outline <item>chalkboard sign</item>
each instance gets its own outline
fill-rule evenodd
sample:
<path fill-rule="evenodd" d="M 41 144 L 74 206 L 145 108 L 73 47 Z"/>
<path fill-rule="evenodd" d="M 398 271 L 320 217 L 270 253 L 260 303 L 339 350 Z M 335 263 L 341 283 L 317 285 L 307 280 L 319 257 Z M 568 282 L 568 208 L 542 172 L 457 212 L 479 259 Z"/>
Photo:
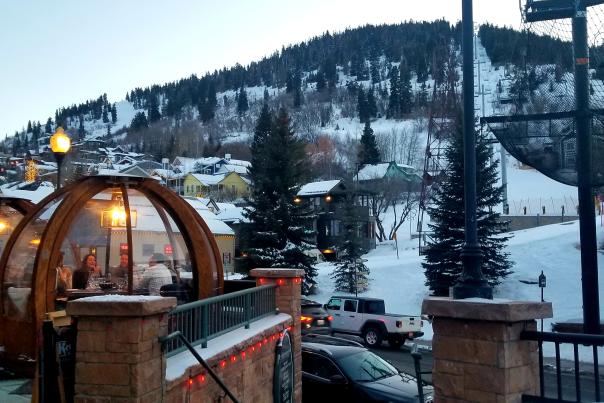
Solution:
<path fill-rule="evenodd" d="M 285 330 L 277 343 L 274 378 L 274 391 L 273 389 L 275 403 L 291 403 L 293 399 L 294 369 L 293 354 L 291 339 L 289 332 Z"/>

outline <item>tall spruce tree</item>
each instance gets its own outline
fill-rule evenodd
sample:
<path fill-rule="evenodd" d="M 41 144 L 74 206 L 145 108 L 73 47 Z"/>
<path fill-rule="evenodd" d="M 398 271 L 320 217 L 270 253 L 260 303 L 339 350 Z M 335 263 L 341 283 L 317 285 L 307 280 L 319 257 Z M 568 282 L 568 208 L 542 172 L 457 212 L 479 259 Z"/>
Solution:
<path fill-rule="evenodd" d="M 290 120 L 285 110 L 281 109 L 277 117 L 273 120 L 267 105 L 264 106 L 256 125 L 252 147 L 252 164 L 250 168 L 250 177 L 254 185 L 248 208 L 245 213 L 251 222 L 249 249 L 250 264 L 255 267 L 286 267 L 306 270 L 302 290 L 303 294 L 309 294 L 314 289 L 317 272 L 312 263 L 312 259 L 304 251 L 314 248 L 308 240 L 313 235 L 312 224 L 313 214 L 309 203 L 295 203 L 294 199 L 297 191 L 303 182 L 307 164 L 303 142 L 296 137 L 290 126 Z"/>
<path fill-rule="evenodd" d="M 388 108 L 387 113 L 387 118 L 399 118 L 401 114 L 400 96 L 399 75 L 399 70 L 395 65 L 390 71 L 390 91 Z"/>
<path fill-rule="evenodd" d="M 361 223 L 355 203 L 356 198 L 349 180 L 347 191 L 341 202 L 343 214 L 342 221 L 343 226 L 342 241 L 338 248 L 338 256 L 335 267 L 330 276 L 334 281 L 334 290 L 348 293 L 363 292 L 367 290 L 369 281 L 369 270 L 363 261 L 361 257 L 364 252 L 361 247 L 360 238 L 359 236 Z"/>
<path fill-rule="evenodd" d="M 463 141 L 462 137 L 461 118 L 458 118 L 456 130 L 445 153 L 448 163 L 445 177 L 435 193 L 433 206 L 427 209 L 433 223 L 429 225 L 433 233 L 433 241 L 429 243 L 423 264 L 426 277 L 426 284 L 435 295 L 442 296 L 448 295 L 449 288 L 455 284 L 463 268 L 460 255 L 464 241 Z M 482 248 L 483 257 L 481 266 L 483 274 L 490 285 L 497 286 L 503 278 L 512 273 L 508 253 L 504 252 L 505 244 L 510 237 L 500 235 L 508 229 L 508 223 L 500 220 L 500 214 L 492 210 L 502 201 L 502 188 L 497 186 L 497 163 L 489 165 L 491 151 L 483 136 L 479 136 L 476 147 L 477 215 L 478 240 Z"/>
<path fill-rule="evenodd" d="M 241 85 L 237 98 L 237 111 L 239 115 L 243 115 L 249 108 L 248 100 L 247 95 L 245 88 Z"/>
<path fill-rule="evenodd" d="M 368 164 L 376 164 L 381 162 L 381 158 L 374 133 L 369 121 L 366 121 L 362 136 L 361 135 L 360 146 L 358 156 L 358 160 L 359 164 L 363 165 Z"/>

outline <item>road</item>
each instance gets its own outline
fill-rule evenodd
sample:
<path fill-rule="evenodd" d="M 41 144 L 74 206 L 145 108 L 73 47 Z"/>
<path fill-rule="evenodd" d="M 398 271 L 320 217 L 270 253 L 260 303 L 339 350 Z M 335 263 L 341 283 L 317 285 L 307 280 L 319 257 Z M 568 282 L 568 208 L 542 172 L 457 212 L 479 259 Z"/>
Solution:
<path fill-rule="evenodd" d="M 372 349 L 372 351 L 391 363 L 401 371 L 410 374 L 415 375 L 415 366 L 408 346 L 404 346 L 399 350 L 394 350 L 388 347 L 385 343 L 383 347 Z M 567 362 L 563 367 L 565 372 L 561 372 L 563 399 L 574 401 L 576 400 L 575 387 L 575 378 L 574 374 L 565 369 L 573 365 Z M 595 398 L 595 386 L 593 373 L 585 373 L 580 376 L 581 401 L 592 401 L 601 400 Z M 547 365 L 544 373 L 545 379 L 545 395 L 550 398 L 557 399 L 556 372 L 553 365 Z M 422 354 L 421 365 L 422 371 L 430 371 L 433 364 L 432 353 L 428 350 L 420 350 Z M 600 384 L 601 396 L 604 397 L 604 380 L 602 375 L 600 377 Z M 428 382 L 432 381 L 431 375 L 422 375 L 422 379 Z M 604 373 L 600 368 L 600 375 Z"/>

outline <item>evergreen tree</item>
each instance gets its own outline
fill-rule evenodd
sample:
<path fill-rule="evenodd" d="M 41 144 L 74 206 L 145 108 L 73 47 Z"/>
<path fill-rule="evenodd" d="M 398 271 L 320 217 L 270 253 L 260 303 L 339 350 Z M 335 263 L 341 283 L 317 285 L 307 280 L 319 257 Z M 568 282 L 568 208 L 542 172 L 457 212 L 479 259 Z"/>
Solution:
<path fill-rule="evenodd" d="M 373 130 L 371 129 L 370 122 L 366 121 L 362 136 L 361 135 L 360 146 L 358 156 L 358 160 L 359 164 L 363 165 L 368 164 L 376 164 L 381 162 L 381 158 L 380 153 L 378 149 L 375 136 Z"/>
<path fill-rule="evenodd" d="M 28 121 L 27 127 L 27 131 L 25 132 L 30 133 L 32 132 L 32 125 L 31 121 Z"/>
<path fill-rule="evenodd" d="M 367 115 L 371 118 L 376 118 L 378 113 L 376 99 L 375 100 L 374 90 L 372 86 L 368 91 L 367 96 Z"/>
<path fill-rule="evenodd" d="M 457 128 L 445 153 L 448 163 L 445 177 L 435 192 L 434 205 L 428 209 L 432 221 L 429 225 L 434 234 L 423 263 L 426 277 L 426 284 L 435 295 L 448 295 L 449 287 L 453 286 L 461 273 L 463 267 L 460 256 L 464 240 L 464 223 L 463 144 L 461 118 L 458 118 Z M 493 211 L 494 207 L 501 203 L 502 188 L 497 186 L 497 163 L 488 165 L 492 152 L 484 138 L 480 136 L 476 145 L 477 216 L 478 240 L 482 248 L 483 257 L 481 266 L 483 274 L 490 285 L 495 286 L 500 283 L 501 279 L 512 273 L 511 269 L 512 263 L 508 260 L 509 254 L 503 251 L 509 237 L 500 235 L 507 230 L 508 223 L 500 220 L 500 214 Z"/>
<path fill-rule="evenodd" d="M 148 127 L 148 122 L 146 116 L 144 112 L 137 112 L 134 117 L 132 121 L 130 126 L 130 130 L 135 131 L 137 131 Z"/>
<path fill-rule="evenodd" d="M 249 108 L 248 100 L 246 91 L 244 87 L 242 86 L 238 94 L 237 101 L 237 111 L 239 115 L 243 115 Z"/>
<path fill-rule="evenodd" d="M 400 100 L 401 102 L 399 83 L 399 71 L 397 67 L 392 67 L 390 74 L 390 92 L 388 109 L 387 114 L 387 118 L 399 118 L 401 114 L 401 109 Z"/>
<path fill-rule="evenodd" d="M 264 89 L 263 97 L 264 103 L 267 104 L 270 99 L 270 97 L 269 92 L 267 88 Z"/>
<path fill-rule="evenodd" d="M 109 106 L 108 104 L 104 104 L 102 110 L 102 119 L 103 123 L 108 123 L 109 121 L 109 115 L 108 110 Z"/>
<path fill-rule="evenodd" d="M 148 107 L 148 119 L 150 123 L 153 123 L 161 119 L 161 116 L 159 108 L 159 103 L 156 97 L 154 96 L 153 96 L 150 101 Z"/>
<path fill-rule="evenodd" d="M 336 291 L 349 293 L 364 292 L 368 287 L 368 280 L 369 270 L 361 258 L 364 252 L 361 248 L 360 237 L 360 221 L 357 207 L 355 203 L 356 198 L 354 192 L 348 190 L 342 200 L 343 205 L 342 208 L 343 214 L 342 225 L 343 223 L 342 241 L 338 249 L 338 257 L 335 267 L 330 276 L 334 281 L 334 287 Z"/>
<path fill-rule="evenodd" d="M 114 103 L 111 108 L 111 121 L 114 125 L 117 121 L 117 113 L 116 104 Z"/>
<path fill-rule="evenodd" d="M 85 137 L 86 131 L 85 133 L 84 120 L 84 116 L 80 114 L 79 118 L 78 137 L 79 139 L 83 139 Z"/>
<path fill-rule="evenodd" d="M 405 64 L 401 63 L 400 73 L 399 80 L 399 92 L 400 100 L 399 104 L 400 110 L 400 114 L 407 114 L 411 111 L 412 107 L 413 99 L 413 95 L 410 81 L 411 77 L 410 72 L 408 68 Z"/>
<path fill-rule="evenodd" d="M 52 133 L 52 119 L 49 117 L 45 125 L 45 133 L 49 134 Z"/>
<path fill-rule="evenodd" d="M 320 92 L 326 89 L 326 85 L 327 86 L 325 78 L 322 72 L 319 71 L 317 74 L 316 89 L 319 93 Z"/>
<path fill-rule="evenodd" d="M 265 104 L 257 122 L 252 145 L 252 165 L 250 169 L 250 177 L 254 185 L 248 208 L 245 213 L 251 222 L 249 256 L 253 267 L 286 267 L 306 270 L 302 290 L 304 294 L 310 293 L 315 285 L 316 270 L 312 265 L 312 259 L 303 252 L 314 247 L 307 241 L 312 235 L 312 210 L 307 203 L 295 203 L 294 199 L 297 191 L 303 182 L 307 164 L 303 142 L 296 137 L 291 129 L 289 118 L 285 110 L 281 109 L 277 117 L 273 120 Z"/>
<path fill-rule="evenodd" d="M 370 117 L 368 101 L 363 89 L 360 85 L 358 89 L 357 100 L 357 107 L 359 118 L 360 123 L 368 122 Z"/>

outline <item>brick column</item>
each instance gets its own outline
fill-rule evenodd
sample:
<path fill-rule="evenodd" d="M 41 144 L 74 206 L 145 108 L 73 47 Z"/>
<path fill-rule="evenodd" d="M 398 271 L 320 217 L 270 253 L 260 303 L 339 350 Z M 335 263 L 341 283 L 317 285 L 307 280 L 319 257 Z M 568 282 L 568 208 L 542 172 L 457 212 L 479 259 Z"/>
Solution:
<path fill-rule="evenodd" d="M 114 296 L 99 298 L 91 297 L 69 302 L 67 306 L 67 314 L 78 318 L 78 325 L 75 380 L 75 403 L 90 403 L 116 401 L 127 403 L 162 402 L 162 389 L 165 373 L 165 363 L 158 338 L 167 334 L 167 312 L 176 306 L 176 298 L 125 296 Z"/>
<path fill-rule="evenodd" d="M 294 363 L 294 402 L 299 403 L 302 401 L 301 351 L 301 324 L 300 320 L 301 312 L 301 284 L 304 274 L 304 270 L 298 269 L 270 269 L 258 268 L 250 271 L 250 275 L 256 278 L 257 285 L 278 284 L 276 292 L 277 307 L 281 313 L 285 313 L 292 316 L 294 325 L 291 331 L 293 345 Z"/>
<path fill-rule="evenodd" d="M 434 336 L 432 346 L 432 351 L 434 360 L 433 375 L 436 402 L 491 402 L 520 403 L 523 393 L 538 394 L 539 388 L 538 356 L 537 343 L 519 339 L 522 330 L 536 330 L 535 319 L 552 317 L 552 307 L 551 303 L 472 299 L 468 300 L 458 300 L 432 297 L 423 300 L 422 313 L 434 316 L 433 323 Z"/>

